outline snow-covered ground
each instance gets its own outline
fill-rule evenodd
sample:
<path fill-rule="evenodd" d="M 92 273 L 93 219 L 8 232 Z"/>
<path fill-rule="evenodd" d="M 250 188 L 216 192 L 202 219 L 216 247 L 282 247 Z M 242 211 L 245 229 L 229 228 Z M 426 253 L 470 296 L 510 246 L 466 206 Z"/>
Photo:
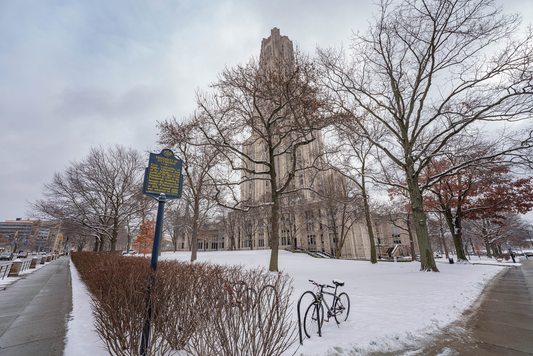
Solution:
<path fill-rule="evenodd" d="M 362 261 L 317 259 L 304 254 L 293 254 L 280 250 L 279 267 L 293 278 L 293 297 L 296 321 L 296 306 L 298 298 L 306 291 L 312 289 L 309 278 L 321 283 L 330 283 L 334 279 L 344 280 L 345 286 L 339 289 L 349 294 L 351 302 L 351 309 L 349 319 L 338 327 L 333 320 L 323 325 L 323 336 L 306 339 L 297 351 L 296 355 L 361 355 L 371 351 L 391 351 L 415 344 L 427 335 L 438 331 L 459 317 L 478 297 L 484 287 L 502 268 L 493 261 L 484 258 L 472 257 L 471 261 L 484 264 L 450 264 L 444 259 L 437 260 L 440 273 L 419 272 L 420 264 L 416 262 L 381 262 L 375 265 Z M 89 305 L 89 298 L 75 268 L 71 268 L 73 295 L 73 311 L 68 326 L 67 342 L 65 356 L 91 355 L 95 356 L 107 354 L 93 327 L 93 320 Z M 269 264 L 270 250 L 240 251 L 199 252 L 198 260 L 221 264 L 240 264 L 251 267 L 263 267 Z M 190 260 L 190 252 L 163 253 L 160 259 Z M 297 342 L 286 354 L 291 356 L 298 346 Z"/>

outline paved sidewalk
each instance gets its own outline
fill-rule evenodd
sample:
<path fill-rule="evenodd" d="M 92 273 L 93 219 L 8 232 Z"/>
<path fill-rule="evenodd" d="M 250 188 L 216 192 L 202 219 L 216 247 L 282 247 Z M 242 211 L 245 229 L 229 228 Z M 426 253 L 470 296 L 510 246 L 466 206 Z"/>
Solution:
<path fill-rule="evenodd" d="M 45 266 L 10 285 L 4 290 L 0 290 L 0 356 L 59 356 L 63 354 L 68 316 L 72 309 L 72 294 L 69 264 L 70 257 L 61 257 Z"/>
<path fill-rule="evenodd" d="M 533 260 L 522 258 L 521 266 L 509 267 L 487 286 L 478 302 L 468 311 L 464 314 L 464 318 L 446 328 L 443 333 L 428 340 L 419 348 L 411 348 L 400 351 L 388 353 L 372 353 L 373 356 L 478 356 L 520 356 L 533 355 Z"/>

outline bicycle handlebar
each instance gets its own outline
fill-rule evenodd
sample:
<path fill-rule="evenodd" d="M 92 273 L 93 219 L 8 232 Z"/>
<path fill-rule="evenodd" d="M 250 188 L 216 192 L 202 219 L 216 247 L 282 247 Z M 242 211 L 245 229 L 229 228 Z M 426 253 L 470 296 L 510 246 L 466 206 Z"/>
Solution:
<path fill-rule="evenodd" d="M 325 288 L 323 287 L 335 289 L 335 287 L 325 284 L 320 284 L 312 280 L 309 280 L 310 283 L 311 281 L 311 283 L 320 287 Z"/>

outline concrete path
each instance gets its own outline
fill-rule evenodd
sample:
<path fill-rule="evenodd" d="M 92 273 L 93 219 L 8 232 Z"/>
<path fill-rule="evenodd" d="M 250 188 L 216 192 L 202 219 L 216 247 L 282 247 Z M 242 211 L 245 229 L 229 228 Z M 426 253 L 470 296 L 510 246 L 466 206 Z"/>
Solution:
<path fill-rule="evenodd" d="M 4 290 L 0 290 L 0 356 L 59 356 L 63 354 L 68 316 L 72 309 L 72 295 L 69 263 L 70 257 L 61 257 L 45 266 L 10 285 Z"/>
<path fill-rule="evenodd" d="M 425 341 L 421 347 L 388 353 L 373 353 L 372 356 L 494 356 L 518 356 L 533 355 L 533 261 L 522 258 L 521 267 L 509 267 L 487 286 L 481 297 L 471 310 L 467 311 L 461 320 L 449 326 L 443 333 Z"/>

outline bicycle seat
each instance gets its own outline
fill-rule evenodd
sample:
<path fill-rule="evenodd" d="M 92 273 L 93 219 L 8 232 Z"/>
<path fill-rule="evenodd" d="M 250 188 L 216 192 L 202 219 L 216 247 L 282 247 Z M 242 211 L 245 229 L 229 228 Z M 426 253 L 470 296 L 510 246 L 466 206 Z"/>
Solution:
<path fill-rule="evenodd" d="M 339 280 L 335 280 L 331 281 L 337 286 L 344 286 L 345 283 L 343 281 Z"/>

